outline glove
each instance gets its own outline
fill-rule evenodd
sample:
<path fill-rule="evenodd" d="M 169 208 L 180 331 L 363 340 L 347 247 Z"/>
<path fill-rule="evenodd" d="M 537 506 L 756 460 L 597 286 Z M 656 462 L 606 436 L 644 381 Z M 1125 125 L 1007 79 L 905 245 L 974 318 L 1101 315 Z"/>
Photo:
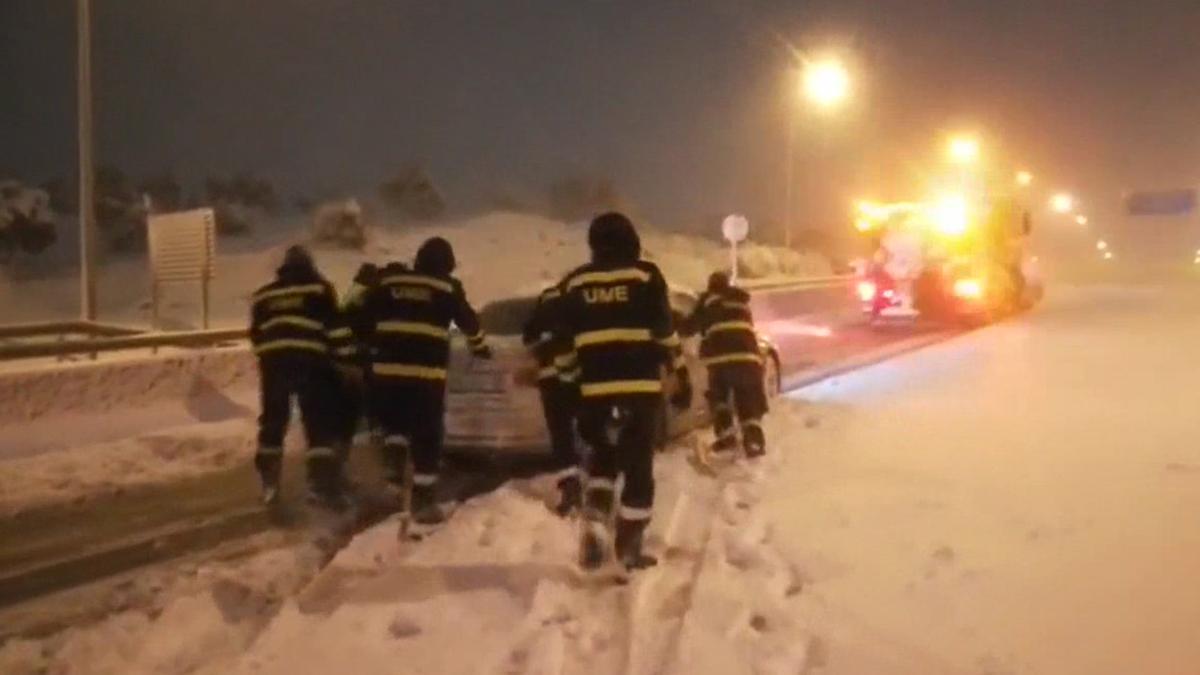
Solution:
<path fill-rule="evenodd" d="M 690 409 L 693 399 L 694 394 L 688 370 L 686 366 L 682 366 L 676 372 L 676 388 L 670 398 L 671 405 L 677 409 L 683 411 Z"/>
<path fill-rule="evenodd" d="M 485 360 L 491 360 L 493 357 L 493 353 L 489 345 L 485 344 L 471 350 L 473 357 Z"/>

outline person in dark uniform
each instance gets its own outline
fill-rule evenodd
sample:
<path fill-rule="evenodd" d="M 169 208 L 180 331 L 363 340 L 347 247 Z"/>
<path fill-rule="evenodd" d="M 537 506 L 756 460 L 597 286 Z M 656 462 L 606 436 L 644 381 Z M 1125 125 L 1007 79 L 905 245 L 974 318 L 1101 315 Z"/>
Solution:
<path fill-rule="evenodd" d="M 341 450 L 347 450 L 354 445 L 360 428 L 365 419 L 367 432 L 375 427 L 369 403 L 370 359 L 370 350 L 366 340 L 368 331 L 365 313 L 365 299 L 368 292 L 378 285 L 379 271 L 374 263 L 362 263 L 350 286 L 342 299 L 340 311 L 342 324 L 351 337 L 351 343 L 343 347 L 335 354 L 341 375 L 342 391 L 338 401 L 339 411 L 338 443 Z"/>
<path fill-rule="evenodd" d="M 306 460 L 310 499 L 334 507 L 342 506 L 339 460 L 335 447 L 335 421 L 329 413 L 332 392 L 337 383 L 331 354 L 345 346 L 347 336 L 339 325 L 336 294 L 331 284 L 319 274 L 309 253 L 303 247 L 293 246 L 287 250 L 275 280 L 255 292 L 252 301 L 250 338 L 259 362 L 261 397 L 261 411 L 255 464 L 261 478 L 263 502 L 270 504 L 278 500 L 284 436 L 290 419 L 292 397 L 297 398 L 308 445 Z"/>
<path fill-rule="evenodd" d="M 579 561 L 584 569 L 594 569 L 606 562 L 611 538 L 608 529 L 618 474 L 625 478 L 616 518 L 615 550 L 618 560 L 631 570 L 656 564 L 656 560 L 643 551 L 643 535 L 651 517 L 654 498 L 653 454 L 664 392 L 663 367 L 673 370 L 677 385 L 670 403 L 682 408 L 690 407 L 691 386 L 672 321 L 665 280 L 656 265 L 641 259 L 640 240 L 630 220 L 620 213 L 607 213 L 594 218 L 587 233 L 593 261 L 571 272 L 563 281 L 558 333 L 573 349 L 561 365 L 578 379 L 580 396 L 578 423 L 580 434 L 589 448 L 584 489 L 584 530 Z"/>
<path fill-rule="evenodd" d="M 692 314 L 685 322 L 686 332 L 701 334 L 700 355 L 708 370 L 709 386 L 706 396 L 714 423 L 715 451 L 731 451 L 737 447 L 738 431 L 734 424 L 734 411 L 740 428 L 742 444 L 747 458 L 757 458 L 765 453 L 765 440 L 760 420 L 768 411 L 762 361 L 747 292 L 731 285 L 728 274 L 717 272 L 710 276 L 706 292 L 702 294 Z"/>
<path fill-rule="evenodd" d="M 384 450 L 389 458 L 390 482 L 401 485 L 403 469 L 411 460 L 413 515 L 418 523 L 433 524 L 445 519 L 436 499 L 444 431 L 445 391 L 450 353 L 450 327 L 453 323 L 465 336 L 474 357 L 491 358 L 476 312 L 466 298 L 461 282 L 452 275 L 456 265 L 453 249 L 445 239 L 434 236 L 419 247 L 411 272 L 398 264 L 387 265 L 381 273 L 378 285 L 365 295 L 368 341 L 372 354 L 372 404 L 384 434 Z"/>
<path fill-rule="evenodd" d="M 563 290 L 556 285 L 545 289 L 539 294 L 533 312 L 523 329 L 523 343 L 538 362 L 538 386 L 552 449 L 553 468 L 557 473 L 557 485 L 560 492 L 560 501 L 554 510 L 560 515 L 568 515 L 580 506 L 582 494 L 575 435 L 575 412 L 579 397 L 578 383 L 573 379 L 573 373 L 560 371 L 555 361 L 569 362 L 570 345 L 556 338 L 554 330 Z"/>

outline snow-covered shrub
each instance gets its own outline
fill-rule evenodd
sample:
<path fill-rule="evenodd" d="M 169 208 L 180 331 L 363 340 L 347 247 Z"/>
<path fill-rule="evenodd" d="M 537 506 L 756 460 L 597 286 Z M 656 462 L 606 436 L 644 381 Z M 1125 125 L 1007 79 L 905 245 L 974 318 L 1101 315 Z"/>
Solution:
<path fill-rule="evenodd" d="M 366 245 L 366 228 L 361 207 L 357 199 L 352 199 L 324 202 L 314 209 L 312 219 L 312 237 L 315 242 L 334 246 L 340 248 L 360 250 Z"/>
<path fill-rule="evenodd" d="M 550 217 L 568 222 L 586 220 L 600 213 L 613 210 L 628 211 L 628 202 L 620 196 L 610 178 L 580 175 L 567 177 L 551 184 L 547 197 Z"/>
<path fill-rule="evenodd" d="M 379 196 L 386 205 L 404 217 L 417 220 L 429 220 L 439 217 L 444 213 L 446 206 L 444 198 L 427 173 L 420 166 L 410 166 L 404 168 L 391 178 L 383 182 L 378 188 Z"/>
<path fill-rule="evenodd" d="M 57 237 L 54 215 L 50 207 L 50 197 L 46 191 L 29 187 L 17 181 L 0 181 L 0 262 L 6 262 L 19 251 L 31 254 L 39 254 L 56 241 Z"/>

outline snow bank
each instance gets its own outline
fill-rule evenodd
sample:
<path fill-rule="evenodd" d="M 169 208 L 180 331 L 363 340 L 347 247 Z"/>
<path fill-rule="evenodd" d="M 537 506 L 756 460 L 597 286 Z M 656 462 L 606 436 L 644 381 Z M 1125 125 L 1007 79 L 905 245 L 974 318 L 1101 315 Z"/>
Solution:
<path fill-rule="evenodd" d="M 173 355 L 123 357 L 99 361 L 36 367 L 28 370 L 0 372 L 0 426 L 31 421 L 54 415 L 105 412 L 120 408 L 139 407 L 163 401 L 191 399 L 201 406 L 220 396 L 220 391 L 238 387 L 254 387 L 257 381 L 257 362 L 246 348 L 204 350 Z"/>
<path fill-rule="evenodd" d="M 399 545 L 393 520 L 361 533 L 319 574 L 278 608 L 253 610 L 257 584 L 238 577 L 237 602 L 222 601 L 219 592 L 183 594 L 164 606 L 159 616 L 121 614 L 94 626 L 35 642 L 17 641 L 0 649 L 0 670 L 7 672 L 68 672 L 245 673 L 321 672 L 478 674 L 483 673 L 664 673 L 716 675 L 805 673 L 820 664 L 822 643 L 789 613 L 805 585 L 806 573 L 785 561 L 774 547 L 772 515 L 760 509 L 764 487 L 788 459 L 781 451 L 757 469 L 730 468 L 725 481 L 700 474 L 686 462 L 690 440 L 659 456 L 656 516 L 648 540 L 663 562 L 625 586 L 582 584 L 574 572 L 577 527 L 553 515 L 547 505 L 554 491 L 552 478 L 515 481 L 460 508 L 448 524 L 421 543 Z M 803 405 L 785 402 L 766 422 L 770 438 L 798 439 L 806 433 Z M 285 576 L 294 564 L 279 560 Z"/>
<path fill-rule="evenodd" d="M 454 245 L 459 263 L 459 273 L 472 300 L 481 305 L 556 280 L 588 258 L 585 223 L 564 223 L 535 215 L 495 212 L 468 219 L 438 224 L 394 226 L 383 224 L 370 230 L 362 251 L 317 246 L 313 254 L 322 270 L 339 288 L 347 287 L 360 263 L 411 259 L 420 243 L 430 236 L 444 236 Z M 213 322 L 218 326 L 245 325 L 251 292 L 269 280 L 287 245 L 306 242 L 308 230 L 303 224 L 282 224 L 245 240 L 222 240 L 218 245 L 218 262 L 212 289 Z M 661 266 L 671 282 L 697 289 L 702 288 L 710 271 L 728 266 L 726 250 L 718 242 L 700 237 L 667 233 L 642 225 L 641 232 L 647 256 Z M 78 281 L 73 275 L 60 278 L 0 283 L 0 301 L 6 308 L 8 321 L 50 320 L 76 317 L 78 302 Z M 101 319 L 145 325 L 149 320 L 149 289 L 145 260 L 135 257 L 111 259 L 101 268 L 99 293 Z M 751 274 L 825 276 L 830 266 L 815 256 L 753 246 L 746 255 Z M 194 288 L 184 286 L 168 288 L 164 303 L 167 327 L 196 327 L 199 319 L 199 292 Z"/>

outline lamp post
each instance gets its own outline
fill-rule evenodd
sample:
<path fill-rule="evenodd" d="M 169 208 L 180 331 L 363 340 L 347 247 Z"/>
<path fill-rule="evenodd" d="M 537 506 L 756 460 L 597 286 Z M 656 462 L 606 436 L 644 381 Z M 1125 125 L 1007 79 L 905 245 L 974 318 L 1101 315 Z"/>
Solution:
<path fill-rule="evenodd" d="M 96 244 L 96 230 L 94 200 L 94 181 L 91 46 L 91 0 L 77 0 L 77 100 L 80 246 L 81 286 L 81 320 L 90 321 L 97 317 L 95 266 Z"/>

